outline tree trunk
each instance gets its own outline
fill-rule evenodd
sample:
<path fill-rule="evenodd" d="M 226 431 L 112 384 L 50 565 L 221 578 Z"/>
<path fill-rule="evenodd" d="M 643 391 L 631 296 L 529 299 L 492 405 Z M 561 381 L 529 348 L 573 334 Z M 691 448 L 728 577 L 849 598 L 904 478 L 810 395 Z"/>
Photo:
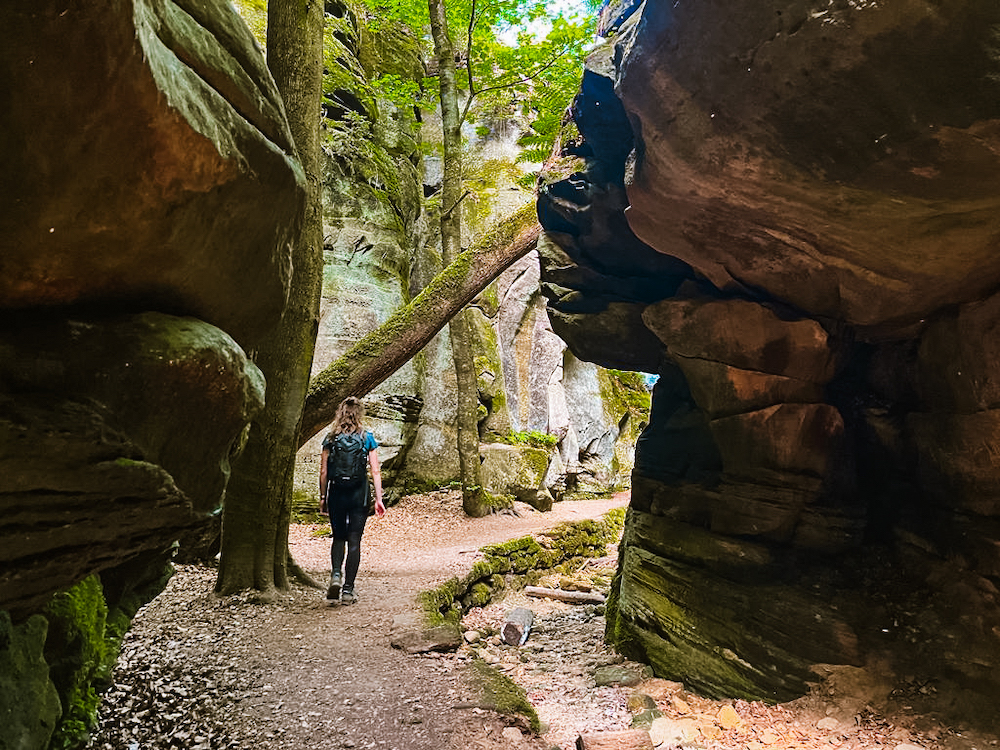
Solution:
<path fill-rule="evenodd" d="M 517 646 L 523 645 L 527 638 L 533 623 L 534 617 L 533 612 L 529 609 L 521 607 L 516 607 L 508 614 L 502 630 L 502 635 L 505 641 L 508 645 Z"/>
<path fill-rule="evenodd" d="M 307 0 L 271 0 L 268 9 L 268 64 L 283 100 L 307 185 L 301 235 L 292 250 L 292 274 L 289 301 L 281 321 L 262 343 L 255 360 L 268 381 L 263 413 L 251 424 L 247 447 L 235 463 L 223 510 L 221 562 L 215 589 L 223 595 L 251 587 L 266 593 L 288 586 L 288 531 L 296 444 L 317 332 L 322 275 L 322 218 L 319 126 L 323 49 L 323 4 Z"/>
<path fill-rule="evenodd" d="M 443 169 L 440 226 L 443 265 L 450 265 L 460 253 L 462 237 L 461 207 L 462 193 L 462 143 L 459 95 L 456 79 L 455 56 L 448 28 L 445 0 L 428 0 L 430 22 L 438 68 L 443 134 Z M 464 310 L 454 317 L 449 326 L 457 383 L 457 445 L 459 456 L 464 510 L 468 515 L 476 517 L 486 515 L 489 511 L 481 481 L 478 423 L 478 387 L 472 347 L 473 327 L 470 311 Z"/>
<path fill-rule="evenodd" d="M 366 336 L 312 380 L 306 400 L 298 446 L 303 445 L 332 421 L 337 404 L 348 395 L 363 396 L 384 381 L 408 361 L 444 327 L 450 319 L 513 263 L 534 248 L 540 233 L 534 204 L 527 204 L 480 238 L 452 264 L 430 282 L 412 302 L 397 311 L 380 327 Z"/>

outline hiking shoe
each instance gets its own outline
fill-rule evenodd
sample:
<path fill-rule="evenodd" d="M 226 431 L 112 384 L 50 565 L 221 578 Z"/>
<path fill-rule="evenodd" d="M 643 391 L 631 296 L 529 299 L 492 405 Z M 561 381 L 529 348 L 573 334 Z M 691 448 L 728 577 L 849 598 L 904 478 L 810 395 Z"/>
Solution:
<path fill-rule="evenodd" d="M 347 588 L 345 587 L 342 594 L 341 599 L 342 604 L 352 604 L 356 602 L 357 598 L 352 588 Z"/>
<path fill-rule="evenodd" d="M 326 598 L 328 600 L 334 601 L 340 598 L 341 592 L 341 576 L 339 572 L 332 575 L 329 586 L 327 591 Z"/>

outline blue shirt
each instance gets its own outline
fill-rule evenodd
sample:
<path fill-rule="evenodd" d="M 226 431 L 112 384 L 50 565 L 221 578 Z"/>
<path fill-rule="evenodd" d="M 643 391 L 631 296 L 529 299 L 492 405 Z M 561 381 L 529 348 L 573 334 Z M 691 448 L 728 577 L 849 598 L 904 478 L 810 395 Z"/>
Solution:
<path fill-rule="evenodd" d="M 364 431 L 364 448 L 367 454 L 378 448 L 378 444 L 372 433 L 369 431 Z M 334 436 L 333 432 L 327 434 L 322 443 L 322 449 L 328 451 L 332 450 L 332 447 Z"/>

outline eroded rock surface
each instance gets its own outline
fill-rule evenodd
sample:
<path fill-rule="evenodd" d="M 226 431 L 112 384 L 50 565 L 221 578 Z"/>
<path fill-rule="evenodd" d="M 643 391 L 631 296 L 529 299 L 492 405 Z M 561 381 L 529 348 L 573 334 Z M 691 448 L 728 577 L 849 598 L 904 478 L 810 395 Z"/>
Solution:
<path fill-rule="evenodd" d="M 0 466 L 0 600 L 6 636 L 0 639 L 0 661 L 21 663 L 0 685 L 0 745 L 44 749 L 57 728 L 61 747 L 83 742 L 93 708 L 89 690 L 114 652 L 114 642 L 139 606 L 160 590 L 173 541 L 219 509 L 229 476 L 229 461 L 249 421 L 263 406 L 264 379 L 248 355 L 280 317 L 289 291 L 290 247 L 297 234 L 305 188 L 279 95 L 251 34 L 229 3 L 139 0 L 123 3 L 5 5 L 0 12 L 6 35 L 0 54 L 0 152 L 6 171 L 0 191 Z M 32 708 L 12 715 L 11 705 Z"/>
<path fill-rule="evenodd" d="M 303 174 L 296 160 L 283 106 L 259 49 L 235 11 L 216 3 L 138 1 L 119 5 L 103 2 L 70 8 L 51 2 L 5 7 L 2 18 L 9 35 L 0 58 L 0 83 L 6 95 L 0 118 L 6 179 L 0 189 L 0 307 L 7 309 L 93 305 L 135 311 L 153 309 L 193 315 L 227 331 L 247 350 L 282 311 L 287 293 L 294 216 L 302 199 Z"/>
<path fill-rule="evenodd" d="M 885 2 L 648 2 L 638 9 L 588 64 L 569 129 L 538 201 L 543 227 L 542 282 L 554 328 L 586 360 L 658 373 L 649 426 L 638 441 L 617 601 L 609 615 L 609 633 L 621 648 L 652 663 L 661 675 L 696 683 L 704 693 L 778 700 L 802 694 L 816 663 L 868 664 L 887 655 L 894 668 L 918 671 L 961 694 L 972 719 L 998 691 L 1000 605 L 997 435 L 995 394 L 1000 222 L 1000 61 L 995 40 L 1000 8 L 992 3 Z"/>

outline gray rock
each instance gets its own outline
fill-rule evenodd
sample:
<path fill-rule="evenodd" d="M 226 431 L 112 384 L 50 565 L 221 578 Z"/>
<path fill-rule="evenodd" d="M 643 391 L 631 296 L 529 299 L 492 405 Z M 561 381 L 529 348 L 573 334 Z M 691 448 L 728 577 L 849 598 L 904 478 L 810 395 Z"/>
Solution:
<path fill-rule="evenodd" d="M 463 636 L 457 624 L 451 622 L 428 627 L 417 613 L 403 615 L 398 615 L 394 618 L 390 634 L 390 642 L 392 646 L 412 654 L 434 652 L 447 652 L 456 650 L 463 642 Z"/>
<path fill-rule="evenodd" d="M 485 444 L 481 448 L 482 464 L 481 468 L 483 485 L 490 492 L 496 494 L 511 494 L 539 510 L 551 510 L 552 496 L 544 489 L 543 482 L 547 474 L 550 451 L 525 445 Z"/>
<path fill-rule="evenodd" d="M 618 665 L 605 665 L 594 669 L 593 676 L 595 683 L 598 687 L 611 686 L 624 686 L 626 687 L 638 685 L 643 679 L 641 667 L 637 667 Z"/>

